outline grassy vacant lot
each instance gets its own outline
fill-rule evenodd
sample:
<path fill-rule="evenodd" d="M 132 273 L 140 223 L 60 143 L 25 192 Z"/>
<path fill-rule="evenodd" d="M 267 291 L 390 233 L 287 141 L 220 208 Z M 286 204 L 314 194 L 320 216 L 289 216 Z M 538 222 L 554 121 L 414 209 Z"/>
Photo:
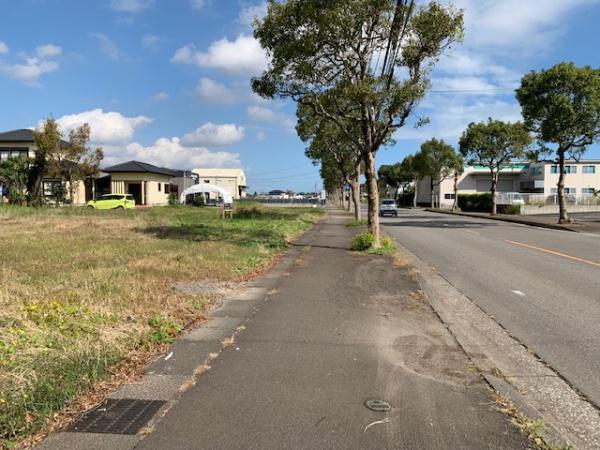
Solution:
<path fill-rule="evenodd" d="M 233 281 L 246 278 L 267 265 L 286 245 L 285 240 L 310 226 L 321 213 L 315 209 L 281 209 L 239 208 L 240 213 L 232 220 L 220 220 L 216 208 L 170 207 L 125 211 L 99 211 L 80 209 L 32 209 L 0 206 L 0 446 L 11 446 L 10 441 L 39 430 L 47 419 L 96 382 L 108 376 L 110 368 L 134 352 L 151 350 L 153 346 L 170 341 L 183 324 L 201 315 L 208 300 L 207 296 L 183 294 L 173 288 L 174 283 L 198 280 Z"/>

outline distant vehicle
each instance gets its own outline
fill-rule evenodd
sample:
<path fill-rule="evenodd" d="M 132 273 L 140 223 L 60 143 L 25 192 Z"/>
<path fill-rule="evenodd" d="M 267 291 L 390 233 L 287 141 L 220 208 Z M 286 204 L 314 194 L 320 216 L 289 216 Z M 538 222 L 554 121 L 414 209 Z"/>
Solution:
<path fill-rule="evenodd" d="M 524 205 L 525 203 L 523 196 L 518 192 L 508 192 L 506 193 L 502 193 L 501 195 L 506 197 L 508 200 L 507 204 L 518 205 Z"/>
<path fill-rule="evenodd" d="M 303 200 L 305 198 L 304 195 L 298 194 L 294 195 L 293 194 L 292 199 L 300 200 Z"/>
<path fill-rule="evenodd" d="M 100 210 L 115 209 L 131 209 L 135 208 L 135 200 L 131 194 L 105 194 L 96 200 L 92 200 L 87 202 L 87 207 Z"/>
<path fill-rule="evenodd" d="M 386 215 L 392 215 L 397 217 L 398 213 L 398 212 L 395 200 L 391 199 L 383 199 L 381 202 L 379 211 L 379 215 L 382 217 Z"/>

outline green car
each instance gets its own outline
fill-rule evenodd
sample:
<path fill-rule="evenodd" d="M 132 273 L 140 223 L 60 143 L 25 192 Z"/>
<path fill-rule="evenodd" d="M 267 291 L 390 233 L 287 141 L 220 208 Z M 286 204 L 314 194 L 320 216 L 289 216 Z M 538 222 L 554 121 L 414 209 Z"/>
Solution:
<path fill-rule="evenodd" d="M 131 194 L 107 194 L 102 196 L 98 199 L 87 202 L 87 207 L 96 209 L 100 210 L 113 209 L 131 209 L 135 208 L 135 200 Z"/>

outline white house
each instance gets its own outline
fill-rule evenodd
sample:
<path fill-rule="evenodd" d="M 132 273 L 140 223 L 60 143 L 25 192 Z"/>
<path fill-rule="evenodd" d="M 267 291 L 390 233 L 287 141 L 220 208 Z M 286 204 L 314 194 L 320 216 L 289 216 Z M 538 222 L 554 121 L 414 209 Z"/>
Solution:
<path fill-rule="evenodd" d="M 198 175 L 200 184 L 205 183 L 215 185 L 228 191 L 234 199 L 246 198 L 246 189 L 247 185 L 246 180 L 246 176 L 242 168 L 226 169 L 222 169 L 218 168 L 214 169 L 210 169 L 196 168 L 191 171 Z"/>

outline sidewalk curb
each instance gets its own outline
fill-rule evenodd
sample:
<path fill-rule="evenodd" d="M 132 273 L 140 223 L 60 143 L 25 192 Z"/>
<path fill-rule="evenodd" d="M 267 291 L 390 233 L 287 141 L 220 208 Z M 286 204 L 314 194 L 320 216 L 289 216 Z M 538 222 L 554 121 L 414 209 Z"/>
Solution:
<path fill-rule="evenodd" d="M 74 450 L 84 448 L 115 450 L 132 450 L 143 439 L 180 399 L 185 392 L 195 384 L 203 372 L 210 369 L 210 362 L 216 358 L 228 347 L 235 344 L 235 337 L 245 329 L 244 324 L 253 318 L 261 306 L 285 279 L 298 257 L 302 255 L 302 248 L 290 245 L 286 251 L 268 271 L 244 286 L 243 290 L 239 290 L 217 302 L 208 312 L 209 320 L 198 327 L 183 334 L 169 348 L 146 367 L 142 378 L 136 382 L 126 384 L 108 395 L 106 399 L 129 398 L 148 400 L 164 400 L 165 404 L 136 435 L 70 432 L 63 430 L 52 434 L 35 446 L 35 450 L 49 450 L 59 448 L 63 450 Z M 314 232 L 320 221 L 316 221 L 314 226 L 295 238 L 305 237 Z"/>
<path fill-rule="evenodd" d="M 485 216 L 461 212 L 453 212 L 448 210 L 431 208 L 425 208 L 426 211 L 430 212 L 446 214 L 450 215 L 493 220 L 530 226 L 542 228 L 579 233 L 579 231 L 569 227 L 558 224 L 550 224 L 511 218 L 494 216 Z"/>
<path fill-rule="evenodd" d="M 545 434 L 551 442 L 570 442 L 576 449 L 589 450 L 600 448 L 600 418 L 598 407 L 584 397 L 559 374 L 497 322 L 480 307 L 459 291 L 433 267 L 421 260 L 394 238 L 398 250 L 403 253 L 414 268 L 416 278 L 426 293 L 429 304 L 492 389 L 510 399 L 528 418 L 543 420 Z"/>

